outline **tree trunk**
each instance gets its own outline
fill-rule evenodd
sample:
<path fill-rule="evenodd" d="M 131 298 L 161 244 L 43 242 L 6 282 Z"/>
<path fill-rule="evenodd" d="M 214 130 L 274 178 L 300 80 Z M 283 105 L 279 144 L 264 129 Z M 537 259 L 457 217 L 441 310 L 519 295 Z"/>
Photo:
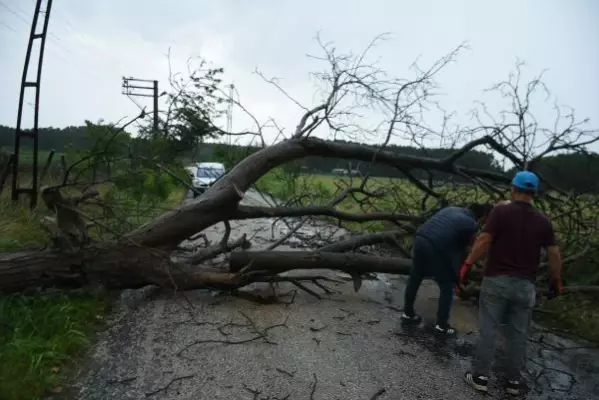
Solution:
<path fill-rule="evenodd" d="M 251 185 L 269 171 L 278 166 L 304 157 L 313 156 L 353 159 L 370 162 L 374 159 L 379 163 L 404 170 L 421 169 L 449 173 L 464 173 L 472 177 L 483 178 L 493 182 L 508 184 L 510 180 L 503 176 L 492 172 L 470 169 L 454 165 L 453 159 L 439 160 L 431 158 L 409 156 L 387 151 L 383 151 L 357 144 L 332 142 L 315 138 L 303 138 L 301 139 L 288 139 L 254 153 L 243 160 L 221 179 L 219 180 L 197 200 L 183 205 L 162 215 L 153 221 L 132 232 L 123 240 L 145 246 L 172 249 L 188 237 L 209 227 L 220 221 L 239 218 L 257 218 L 266 216 L 257 212 L 249 216 L 238 210 L 237 205 Z M 310 215 L 310 209 L 302 212 L 292 211 L 293 216 Z M 478 141 L 479 146 L 484 141 Z"/>
<path fill-rule="evenodd" d="M 412 264 L 410 259 L 366 255 L 354 253 L 348 253 L 289 251 L 259 251 L 253 252 L 235 251 L 230 254 L 230 272 L 237 272 L 250 265 L 250 271 L 263 271 L 274 274 L 296 269 L 333 269 L 355 274 L 370 273 L 384 273 L 405 275 L 409 274 Z"/>
<path fill-rule="evenodd" d="M 234 288 L 244 284 L 237 275 L 205 268 L 191 268 L 172 263 L 163 252 L 136 246 L 113 245 L 90 247 L 77 254 L 67 254 L 51 250 L 22 252 L 0 255 L 0 292 L 9 293 L 22 291 L 32 286 L 50 287 L 81 286 L 88 283 L 101 283 L 112 289 L 136 288 L 151 284 L 163 287 L 184 290 L 209 287 L 220 288 Z"/>
<path fill-rule="evenodd" d="M 91 283 L 101 283 L 112 289 L 136 288 L 151 284 L 163 287 L 181 290 L 188 290 L 208 287 L 213 288 L 228 289 L 239 288 L 255 281 L 262 281 L 279 273 L 295 269 L 335 269 L 350 273 L 375 273 L 408 274 L 412 263 L 406 259 L 371 256 L 352 253 L 302 252 L 287 252 L 283 251 L 265 252 L 231 252 L 231 272 L 201 267 L 191 267 L 170 262 L 164 252 L 135 246 L 114 245 L 90 247 L 77 254 L 66 254 L 50 250 L 14 253 L 0 256 L 0 292 L 8 293 L 19 292 L 31 286 L 67 286 L 76 287 Z M 253 273 L 243 274 L 238 272 L 251 262 Z"/>

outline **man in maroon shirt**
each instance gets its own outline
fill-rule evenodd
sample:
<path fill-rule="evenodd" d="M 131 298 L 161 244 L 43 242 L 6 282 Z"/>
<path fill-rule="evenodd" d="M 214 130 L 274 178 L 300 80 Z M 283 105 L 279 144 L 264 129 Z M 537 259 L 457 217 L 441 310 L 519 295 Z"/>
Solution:
<path fill-rule="evenodd" d="M 471 371 L 466 372 L 465 377 L 466 382 L 478 391 L 486 392 L 491 366 L 494 356 L 496 337 L 501 323 L 506 322 L 506 367 L 507 379 L 506 392 L 515 395 L 520 394 L 521 386 L 520 382 L 526 354 L 528 330 L 536 297 L 535 284 L 540 262 L 541 249 L 546 249 L 550 268 L 551 290 L 561 294 L 561 257 L 551 221 L 543 214 L 534 208 L 532 201 L 539 187 L 539 179 L 534 173 L 527 171 L 520 171 L 513 178 L 511 191 L 512 199 L 510 203 L 496 205 L 487 220 L 483 231 L 477 238 L 460 272 L 460 281 L 476 261 L 487 252 L 487 262 L 484 273 L 479 302 L 479 337 Z"/>

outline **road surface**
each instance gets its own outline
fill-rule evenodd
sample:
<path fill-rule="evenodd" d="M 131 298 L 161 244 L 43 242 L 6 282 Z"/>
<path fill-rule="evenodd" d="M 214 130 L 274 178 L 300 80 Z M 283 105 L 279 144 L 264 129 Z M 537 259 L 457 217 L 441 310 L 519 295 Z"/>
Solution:
<path fill-rule="evenodd" d="M 426 327 L 412 332 L 403 330 L 399 323 L 405 278 L 382 276 L 376 281 L 367 281 L 358 293 L 353 292 L 352 282 L 329 286 L 337 292 L 318 299 L 304 292 L 282 285 L 278 290 L 281 301 L 277 304 L 258 304 L 240 298 L 204 290 L 176 294 L 149 288 L 124 293 L 118 311 L 111 317 L 109 328 L 101 335 L 75 385 L 80 399 L 92 400 L 111 399 L 198 400 L 267 399 L 344 400 L 455 399 L 504 398 L 502 389 L 493 381 L 490 396 L 482 397 L 463 384 L 461 375 L 468 366 L 476 331 L 476 308 L 470 303 L 457 301 L 451 319 L 461 333 L 458 338 L 444 343 L 435 339 Z M 577 350 L 557 351 L 531 344 L 529 367 L 533 382 L 529 399 L 584 399 L 599 398 L 597 350 Z M 282 222 L 272 227 L 273 220 L 235 222 L 234 237 L 242 232 L 254 234 L 254 250 L 265 247 L 287 231 Z M 432 324 L 436 309 L 437 288 L 428 281 L 421 290 L 417 305 L 428 325 Z M 335 228 L 322 223 L 315 227 L 303 227 L 303 236 L 333 234 Z M 245 204 L 262 205 L 261 196 L 251 191 L 244 200 Z M 223 228 L 217 225 L 206 232 L 210 240 L 218 240 Z M 268 287 L 256 285 L 249 290 L 264 296 L 272 294 Z M 563 341 L 552 346 L 571 346 Z M 331 271 L 322 271 L 330 276 L 337 276 Z M 279 249 L 298 249 L 285 245 Z M 543 363 L 554 369 L 542 369 Z"/>

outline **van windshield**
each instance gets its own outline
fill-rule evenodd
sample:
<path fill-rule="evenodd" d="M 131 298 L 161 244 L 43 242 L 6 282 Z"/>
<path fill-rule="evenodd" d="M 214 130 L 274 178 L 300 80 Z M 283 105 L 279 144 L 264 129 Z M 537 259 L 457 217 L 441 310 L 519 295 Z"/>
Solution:
<path fill-rule="evenodd" d="M 215 168 L 208 168 L 202 167 L 204 168 L 198 168 L 196 174 L 197 178 L 210 178 L 215 179 L 219 178 L 223 175 L 225 171 L 223 169 Z"/>

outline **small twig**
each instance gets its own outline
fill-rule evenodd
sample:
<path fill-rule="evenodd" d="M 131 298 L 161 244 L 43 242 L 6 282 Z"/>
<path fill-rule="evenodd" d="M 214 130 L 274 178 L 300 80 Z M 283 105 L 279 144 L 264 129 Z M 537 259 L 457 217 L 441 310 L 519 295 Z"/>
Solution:
<path fill-rule="evenodd" d="M 373 395 L 370 399 L 371 400 L 375 400 L 379 398 L 380 396 L 386 392 L 386 390 L 385 388 L 381 388 L 374 394 Z"/>
<path fill-rule="evenodd" d="M 110 384 L 117 384 L 127 383 L 131 382 L 137 379 L 137 377 L 126 377 L 128 378 L 118 379 L 111 379 L 107 380 L 107 383 Z"/>
<path fill-rule="evenodd" d="M 317 377 L 315 373 L 313 373 L 314 382 L 313 383 L 310 396 L 310 400 L 314 400 L 314 396 L 316 391 L 317 384 L 318 382 Z"/>
<path fill-rule="evenodd" d="M 259 335 L 248 339 L 233 341 L 213 339 L 207 340 L 201 340 L 195 341 L 189 344 L 177 352 L 177 356 L 179 356 L 186 350 L 195 345 L 202 344 L 217 343 L 231 345 L 238 345 L 247 343 L 255 341 L 261 339 L 263 339 L 263 335 Z"/>
<path fill-rule="evenodd" d="M 310 289 L 309 289 L 300 283 L 294 280 L 293 280 L 290 282 L 294 285 L 310 294 L 320 300 L 322 297 L 318 294 Z"/>
<path fill-rule="evenodd" d="M 290 377 L 294 377 L 295 376 L 295 372 L 292 373 L 277 367 L 276 369 L 277 371 Z"/>
<path fill-rule="evenodd" d="M 323 330 L 327 328 L 326 324 L 325 326 L 324 324 L 323 326 L 318 328 L 314 327 L 310 327 L 309 329 L 313 332 L 318 332 Z"/>
<path fill-rule="evenodd" d="M 332 294 L 339 293 L 338 291 L 333 290 L 322 284 L 318 282 L 319 281 L 315 279 L 311 281 L 313 282 L 312 283 L 319 287 L 328 294 Z"/>
<path fill-rule="evenodd" d="M 191 378 L 195 376 L 195 374 L 188 374 L 190 375 L 186 375 L 174 378 L 165 386 L 154 391 L 146 393 L 145 396 L 148 397 L 152 396 L 162 391 L 163 391 L 167 390 L 170 386 L 172 384 L 175 382 L 185 379 Z"/>
<path fill-rule="evenodd" d="M 399 356 L 408 356 L 414 358 L 416 357 L 416 355 L 412 353 L 408 352 L 404 350 L 400 350 L 395 353 L 395 354 Z"/>
<path fill-rule="evenodd" d="M 292 297 L 289 302 L 285 303 L 285 307 L 289 307 L 290 305 L 294 303 L 296 295 L 297 295 L 298 291 L 296 290 L 294 290 Z"/>
<path fill-rule="evenodd" d="M 243 384 L 244 389 L 248 391 L 254 395 L 253 399 L 255 400 L 259 400 L 258 399 L 261 393 L 261 391 L 254 389 L 251 388 L 244 383 Z"/>

